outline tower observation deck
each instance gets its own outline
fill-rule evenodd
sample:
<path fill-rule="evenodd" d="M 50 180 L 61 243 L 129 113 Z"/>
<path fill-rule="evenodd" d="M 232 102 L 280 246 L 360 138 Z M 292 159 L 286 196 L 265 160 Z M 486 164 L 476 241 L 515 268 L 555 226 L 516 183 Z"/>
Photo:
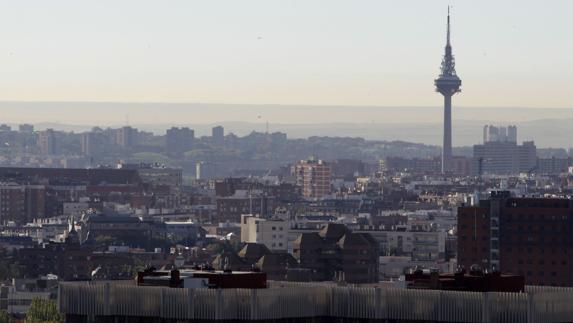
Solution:
<path fill-rule="evenodd" d="M 441 65 L 441 71 L 439 77 L 434 82 L 437 92 L 441 93 L 444 97 L 444 124 L 443 135 L 442 158 L 442 173 L 444 174 L 452 171 L 452 132 L 451 109 L 451 99 L 454 94 L 460 92 L 461 80 L 457 75 L 455 69 L 455 62 L 450 41 L 450 17 L 449 8 L 448 6 L 447 27 L 447 40 L 444 54 Z"/>

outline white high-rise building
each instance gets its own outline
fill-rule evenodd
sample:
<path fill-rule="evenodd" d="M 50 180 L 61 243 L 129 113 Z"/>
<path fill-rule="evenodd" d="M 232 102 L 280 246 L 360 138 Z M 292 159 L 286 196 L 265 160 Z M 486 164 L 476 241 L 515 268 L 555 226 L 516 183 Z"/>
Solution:
<path fill-rule="evenodd" d="M 492 142 L 512 142 L 517 143 L 517 127 L 514 125 L 497 127 L 492 125 L 485 125 L 483 131 L 483 143 Z"/>
<path fill-rule="evenodd" d="M 492 137 L 484 138 L 484 144 L 478 145 L 474 145 L 473 150 L 472 169 L 472 173 L 476 175 L 483 174 L 496 174 L 503 175 L 523 173 L 529 172 L 535 168 L 537 164 L 537 158 L 536 147 L 533 141 L 524 142 L 519 146 L 516 141 L 508 140 L 515 138 L 516 132 L 515 128 L 508 128 L 509 132 L 505 137 L 501 138 L 497 137 L 494 141 L 495 132 L 487 131 L 488 137 L 491 133 Z M 486 133 L 484 127 L 484 134 Z"/>
<path fill-rule="evenodd" d="M 286 251 L 287 249 L 289 225 L 288 221 L 260 218 L 250 214 L 241 215 L 241 242 L 250 243 L 260 243 L 265 245 L 270 251 Z"/>

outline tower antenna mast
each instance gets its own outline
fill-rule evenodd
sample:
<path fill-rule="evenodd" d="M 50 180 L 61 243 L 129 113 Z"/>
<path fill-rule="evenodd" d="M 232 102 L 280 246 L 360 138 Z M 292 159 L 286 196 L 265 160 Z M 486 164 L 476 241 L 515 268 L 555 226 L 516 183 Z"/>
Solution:
<path fill-rule="evenodd" d="M 447 35 L 446 44 L 439 77 L 434 82 L 437 91 L 444 96 L 444 124 L 443 135 L 442 158 L 442 174 L 451 173 L 452 171 L 452 163 L 453 159 L 452 152 L 452 134 L 451 99 L 454 94 L 460 92 L 461 80 L 457 75 L 455 68 L 455 62 L 452 50 L 450 36 L 450 6 L 448 6 L 447 25 Z"/>

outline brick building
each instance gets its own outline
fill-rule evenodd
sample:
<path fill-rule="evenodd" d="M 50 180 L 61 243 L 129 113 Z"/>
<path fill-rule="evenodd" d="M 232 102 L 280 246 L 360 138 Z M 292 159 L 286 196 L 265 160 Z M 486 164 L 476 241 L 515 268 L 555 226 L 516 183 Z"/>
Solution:
<path fill-rule="evenodd" d="M 21 275 L 25 278 L 34 278 L 48 274 L 54 274 L 63 280 L 84 280 L 89 279 L 92 268 L 89 261 L 92 250 L 88 248 L 82 247 L 78 244 L 68 243 L 51 243 L 47 244 L 34 246 L 33 248 L 24 248 L 17 251 L 17 264 Z"/>
<path fill-rule="evenodd" d="M 244 191 L 236 191 L 233 196 L 223 197 L 216 198 L 217 218 L 218 223 L 228 221 L 240 223 L 241 215 L 246 214 L 257 214 L 264 218 L 265 218 L 273 214 L 276 207 L 276 197 L 266 195 L 260 191 L 254 191 L 250 192 Z"/>
<path fill-rule="evenodd" d="M 2 183 L 0 186 L 0 223 L 4 223 L 7 221 L 13 221 L 19 223 L 25 223 L 38 218 L 44 218 L 46 215 L 46 190 L 44 186 L 40 185 L 20 185 L 12 183 Z"/>
<path fill-rule="evenodd" d="M 496 192 L 488 200 L 480 201 L 480 206 L 462 207 L 458 209 L 458 264 L 468 268 L 473 264 L 478 264 L 483 268 L 496 269 L 502 272 L 523 275 L 527 284 L 562 286 L 573 286 L 573 207 L 573 200 L 553 198 L 511 198 L 507 192 Z"/>
<path fill-rule="evenodd" d="M 63 204 L 68 203 L 75 203 L 81 200 L 101 203 L 108 202 L 127 204 L 137 208 L 163 208 L 174 209 L 180 206 L 182 183 L 182 174 L 180 169 L 175 169 L 137 165 L 133 168 L 112 169 L 108 168 L 85 169 L 28 168 L 0 167 L 0 222 L 11 221 L 22 223 L 28 222 L 36 218 L 52 217 L 63 214 Z"/>
<path fill-rule="evenodd" d="M 329 164 L 321 160 L 315 160 L 311 159 L 309 160 L 302 160 L 293 166 L 293 172 L 296 178 L 296 183 L 302 190 L 302 195 L 307 198 L 321 198 L 331 193 L 331 168 Z"/>
<path fill-rule="evenodd" d="M 369 283 L 378 281 L 379 261 L 379 246 L 369 233 L 353 233 L 342 224 L 336 224 L 330 223 L 318 233 L 302 233 L 293 244 L 293 256 L 298 261 L 301 268 L 311 269 L 314 274 L 313 280 L 338 280 L 350 283 Z"/>
<path fill-rule="evenodd" d="M 113 243 L 135 247 L 149 247 L 152 237 L 152 227 L 149 222 L 145 222 L 136 217 L 125 215 L 115 215 L 91 214 L 86 216 L 82 221 L 81 241 L 89 243 Z"/>

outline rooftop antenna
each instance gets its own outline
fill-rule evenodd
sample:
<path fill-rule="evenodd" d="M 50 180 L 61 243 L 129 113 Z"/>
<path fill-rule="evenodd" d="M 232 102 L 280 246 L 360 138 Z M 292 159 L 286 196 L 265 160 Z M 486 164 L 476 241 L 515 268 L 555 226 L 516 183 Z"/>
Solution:
<path fill-rule="evenodd" d="M 126 114 L 125 117 L 125 125 L 128 126 L 129 126 L 129 114 Z"/>
<path fill-rule="evenodd" d="M 447 44 L 449 47 L 450 43 L 450 7 L 452 6 L 448 5 L 448 9 L 447 24 Z"/>
<path fill-rule="evenodd" d="M 444 99 L 444 123 L 442 153 L 442 174 L 445 174 L 451 170 L 452 166 L 452 132 L 451 111 L 452 107 L 451 100 L 452 96 L 460 91 L 461 84 L 461 80 L 457 75 L 455 69 L 455 62 L 450 41 L 450 6 L 448 6 L 447 27 L 447 39 L 440 70 L 440 74 L 438 78 L 434 80 L 436 91 L 443 95 Z"/>
<path fill-rule="evenodd" d="M 316 144 L 313 144 L 312 147 L 312 153 L 311 158 L 313 161 L 317 159 L 316 156 Z"/>
<path fill-rule="evenodd" d="M 269 134 L 269 123 L 267 119 L 266 124 L 266 134 Z"/>
<path fill-rule="evenodd" d="M 264 194 L 261 194 L 260 199 L 260 217 L 262 218 L 266 218 L 267 216 L 266 211 L 264 214 L 263 212 L 265 211 L 264 204 Z"/>
<path fill-rule="evenodd" d="M 253 209 L 252 192 L 252 184 L 250 184 L 249 187 L 249 214 L 252 215 L 253 215 Z"/>

